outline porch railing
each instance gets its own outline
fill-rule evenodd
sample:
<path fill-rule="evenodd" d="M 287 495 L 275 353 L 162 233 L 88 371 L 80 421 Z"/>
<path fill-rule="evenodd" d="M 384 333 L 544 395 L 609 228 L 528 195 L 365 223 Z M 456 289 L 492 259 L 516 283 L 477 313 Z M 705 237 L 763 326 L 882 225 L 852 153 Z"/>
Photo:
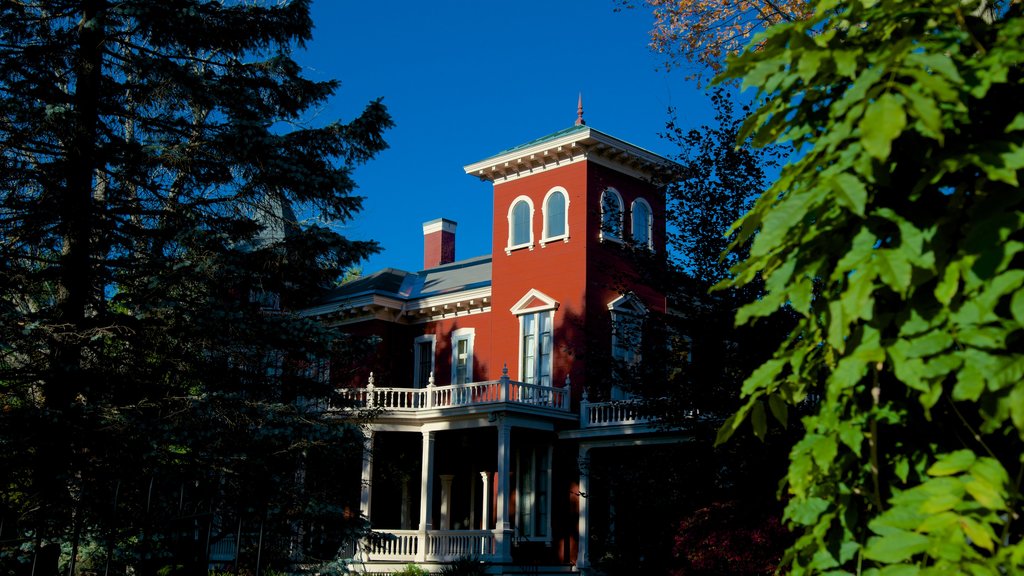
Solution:
<path fill-rule="evenodd" d="M 580 428 L 589 428 L 649 423 L 655 421 L 654 417 L 642 414 L 638 404 L 630 401 L 618 401 L 591 403 L 584 399 L 580 404 Z"/>
<path fill-rule="evenodd" d="M 426 533 L 414 530 L 374 530 L 374 536 L 363 545 L 366 561 L 377 561 L 382 562 L 395 561 L 399 562 L 431 560 L 440 561 L 448 561 L 463 557 L 477 557 L 483 560 L 491 559 L 496 555 L 495 538 L 493 532 L 484 530 L 466 531 L 434 530 Z"/>
<path fill-rule="evenodd" d="M 512 381 L 506 377 L 496 380 L 444 386 L 429 385 L 421 389 L 378 387 L 373 386 L 372 379 L 366 388 L 345 388 L 338 391 L 342 398 L 358 408 L 378 408 L 390 411 L 412 411 L 496 403 L 512 403 L 543 407 L 567 412 L 570 408 L 570 397 L 569 388 L 558 388 Z"/>

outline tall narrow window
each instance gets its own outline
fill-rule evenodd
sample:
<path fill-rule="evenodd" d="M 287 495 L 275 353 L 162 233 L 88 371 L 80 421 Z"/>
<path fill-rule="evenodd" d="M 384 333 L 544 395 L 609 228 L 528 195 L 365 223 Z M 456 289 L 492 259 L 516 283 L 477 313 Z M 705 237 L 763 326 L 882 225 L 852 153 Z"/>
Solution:
<path fill-rule="evenodd" d="M 526 383 L 547 386 L 552 386 L 554 312 L 558 307 L 558 302 L 536 289 L 531 289 L 510 310 L 519 318 L 520 328 L 520 342 L 519 381 Z"/>
<path fill-rule="evenodd" d="M 435 335 L 425 335 L 416 338 L 414 344 L 414 380 L 413 384 L 415 388 L 419 388 L 427 386 L 430 376 L 434 371 L 434 353 Z"/>
<path fill-rule="evenodd" d="M 637 199 L 632 203 L 631 210 L 631 218 L 632 238 L 636 245 L 651 249 L 653 248 L 652 239 L 652 223 L 653 225 L 652 211 L 649 204 L 643 199 Z"/>
<path fill-rule="evenodd" d="M 568 199 L 565 190 L 560 187 L 550 189 L 544 201 L 543 216 L 543 234 L 541 244 L 561 239 L 568 242 Z"/>
<path fill-rule="evenodd" d="M 454 331 L 452 335 L 452 384 L 465 384 L 471 382 L 473 377 L 473 351 L 474 329 L 470 328 L 461 328 Z"/>
<path fill-rule="evenodd" d="M 520 317 L 522 338 L 521 347 L 522 355 L 520 375 L 523 383 L 551 386 L 552 342 L 552 312 L 543 311 L 530 314 L 525 314 Z"/>
<path fill-rule="evenodd" d="M 617 298 L 607 305 L 611 315 L 612 334 L 611 339 L 611 355 L 615 364 L 613 368 L 615 376 L 610 394 L 613 400 L 622 400 L 630 397 L 628 379 L 633 370 L 640 361 L 640 352 L 642 344 L 643 324 L 648 310 L 634 294 L 626 294 Z"/>
<path fill-rule="evenodd" d="M 600 236 L 602 240 L 608 240 L 618 242 L 622 242 L 623 218 L 624 207 L 621 197 L 617 191 L 612 188 L 608 188 L 602 193 L 601 200 L 601 227 Z"/>
<path fill-rule="evenodd" d="M 550 446 L 528 446 L 518 449 L 516 455 L 516 463 L 518 483 L 517 526 L 518 532 L 524 536 L 544 538 L 550 535 L 550 480 L 551 467 Z"/>
<path fill-rule="evenodd" d="M 520 196 L 511 204 L 508 215 L 509 227 L 509 234 L 506 254 L 513 250 L 526 247 L 533 248 L 533 234 L 532 229 L 533 205 L 531 200 L 525 196 Z"/>

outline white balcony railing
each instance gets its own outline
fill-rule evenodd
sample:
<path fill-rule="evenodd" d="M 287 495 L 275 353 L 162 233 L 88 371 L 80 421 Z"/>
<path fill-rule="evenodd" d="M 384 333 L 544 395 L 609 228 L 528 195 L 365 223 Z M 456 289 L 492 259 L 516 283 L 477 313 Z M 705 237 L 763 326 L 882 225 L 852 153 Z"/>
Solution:
<path fill-rule="evenodd" d="M 448 561 L 463 557 L 477 557 L 484 561 L 496 556 L 495 537 L 494 532 L 483 530 L 465 531 L 435 530 L 424 532 L 413 530 L 374 530 L 374 537 L 364 543 L 363 548 L 366 561 L 391 562 L 424 561 Z"/>
<path fill-rule="evenodd" d="M 570 408 L 570 388 L 558 388 L 517 382 L 503 377 L 499 380 L 444 386 L 429 386 L 420 389 L 375 387 L 372 382 L 365 388 L 345 388 L 338 391 L 344 400 L 358 408 L 375 408 L 398 412 L 500 403 L 513 403 L 547 408 L 568 412 Z"/>
<path fill-rule="evenodd" d="M 587 402 L 585 398 L 580 404 L 580 428 L 590 428 L 642 424 L 654 422 L 657 418 L 642 414 L 637 403 L 628 401 L 619 401 L 592 403 Z"/>

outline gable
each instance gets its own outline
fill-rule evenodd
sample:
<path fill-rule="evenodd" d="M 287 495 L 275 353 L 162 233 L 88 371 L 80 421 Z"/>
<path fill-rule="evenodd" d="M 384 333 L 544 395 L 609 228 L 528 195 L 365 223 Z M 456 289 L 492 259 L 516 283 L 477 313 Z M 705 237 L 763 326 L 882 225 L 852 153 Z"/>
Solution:
<path fill-rule="evenodd" d="M 514 305 L 509 309 L 514 315 L 518 315 L 537 311 L 557 309 L 559 304 L 556 300 L 536 289 L 531 289 Z"/>

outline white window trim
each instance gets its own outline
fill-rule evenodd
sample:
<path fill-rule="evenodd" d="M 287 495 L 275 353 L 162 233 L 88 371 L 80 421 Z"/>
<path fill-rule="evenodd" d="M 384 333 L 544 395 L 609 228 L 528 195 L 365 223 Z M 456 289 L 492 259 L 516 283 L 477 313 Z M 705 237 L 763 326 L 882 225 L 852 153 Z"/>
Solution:
<path fill-rule="evenodd" d="M 533 228 L 533 222 L 535 213 L 535 209 L 532 201 L 528 196 L 520 195 L 510 203 L 507 214 L 508 228 L 508 232 L 507 243 L 505 251 L 508 256 L 513 251 L 527 248 L 533 251 L 535 243 Z M 529 222 L 529 242 L 523 243 L 516 245 L 512 244 L 513 234 L 513 210 L 520 201 L 525 201 L 530 209 Z"/>
<path fill-rule="evenodd" d="M 469 382 L 473 381 L 475 328 L 460 328 L 453 331 L 451 335 L 451 346 L 452 352 L 450 384 L 454 385 L 456 381 L 457 365 L 458 341 L 463 340 L 467 340 L 467 370 Z"/>
<path fill-rule="evenodd" d="M 631 236 L 634 242 L 636 241 L 636 233 L 634 213 L 635 207 L 640 204 L 647 208 L 647 221 L 645 225 L 647 229 L 647 237 L 646 248 L 651 251 L 654 252 L 653 235 L 653 210 L 648 202 L 643 198 L 637 198 L 631 205 L 630 213 L 631 229 Z"/>
<path fill-rule="evenodd" d="M 600 206 L 600 216 L 599 237 L 600 241 L 609 241 L 619 243 L 623 242 L 622 236 L 624 235 L 624 220 L 625 206 L 621 194 L 614 188 L 610 187 L 603 190 L 599 198 Z M 619 220 L 618 227 L 619 235 L 614 235 L 610 234 L 605 231 L 605 203 L 604 199 L 606 194 L 610 194 L 616 199 L 619 209 Z"/>
<path fill-rule="evenodd" d="M 431 345 L 430 374 L 434 374 L 435 368 L 436 335 L 431 334 L 415 337 L 414 343 L 413 388 L 421 388 L 426 387 L 429 382 L 418 382 L 417 379 L 419 373 L 420 357 L 420 344 L 424 342 L 430 342 Z"/>
<path fill-rule="evenodd" d="M 542 237 L 540 244 L 543 249 L 548 243 L 560 240 L 566 243 L 569 242 L 569 211 L 570 201 L 568 193 L 562 186 L 557 186 L 550 189 L 545 196 L 542 204 L 543 210 Z M 548 202 L 551 196 L 556 193 L 561 193 L 565 199 L 564 218 L 564 233 L 556 236 L 550 236 L 548 228 Z"/>
<path fill-rule="evenodd" d="M 648 315 L 648 310 L 641 300 L 631 292 L 622 295 L 608 303 L 607 307 L 610 312 L 612 329 L 611 350 L 610 349 L 612 359 L 618 347 L 618 332 L 617 328 L 619 317 L 624 316 L 639 319 L 641 323 Z M 612 400 L 628 400 L 632 395 L 626 392 L 617 384 L 613 383 L 611 393 Z M 641 350 L 635 350 L 631 363 L 633 366 L 642 362 Z"/>
<path fill-rule="evenodd" d="M 517 317 L 519 328 L 518 340 L 517 373 L 519 382 L 526 382 L 522 373 L 523 355 L 523 316 L 536 313 L 547 312 L 552 330 L 552 347 L 551 354 L 552 372 L 554 368 L 554 356 L 555 352 L 554 339 L 554 314 L 559 306 L 558 302 L 537 289 L 531 289 L 509 310 Z M 531 306 L 527 306 L 532 300 L 537 300 L 541 303 Z M 551 386 L 554 386 L 553 373 Z"/>

